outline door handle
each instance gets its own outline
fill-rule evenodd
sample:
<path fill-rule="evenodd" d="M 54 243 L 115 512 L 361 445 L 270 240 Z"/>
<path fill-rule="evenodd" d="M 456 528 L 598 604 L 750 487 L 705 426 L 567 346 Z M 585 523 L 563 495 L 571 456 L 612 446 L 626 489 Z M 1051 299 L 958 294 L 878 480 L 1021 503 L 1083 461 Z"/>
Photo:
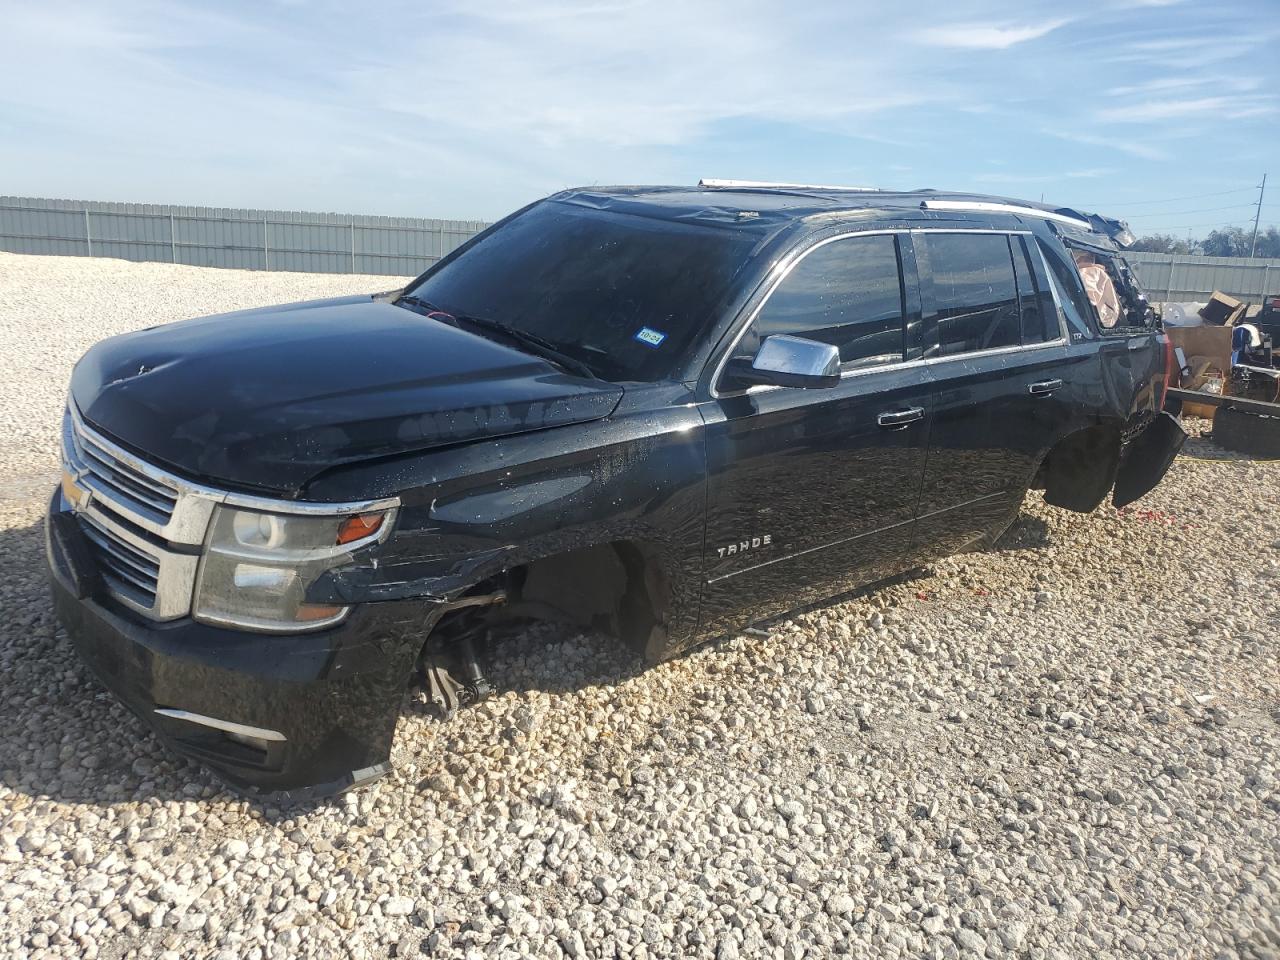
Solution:
<path fill-rule="evenodd" d="M 900 411 L 884 412 L 878 415 L 877 420 L 879 426 L 889 429 L 901 429 L 912 423 L 923 419 L 925 415 L 924 407 L 913 407 Z"/>
<path fill-rule="evenodd" d="M 1033 383 L 1028 386 L 1028 390 L 1030 394 L 1038 396 L 1049 396 L 1063 385 L 1062 379 L 1052 379 Z"/>

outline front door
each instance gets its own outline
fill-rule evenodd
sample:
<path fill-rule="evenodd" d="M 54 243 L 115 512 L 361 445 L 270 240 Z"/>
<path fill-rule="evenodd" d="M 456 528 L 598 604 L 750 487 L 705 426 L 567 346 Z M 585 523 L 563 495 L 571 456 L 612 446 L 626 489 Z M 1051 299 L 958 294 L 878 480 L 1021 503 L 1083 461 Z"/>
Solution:
<path fill-rule="evenodd" d="M 825 238 L 804 251 L 763 303 L 730 356 L 752 357 L 764 337 L 783 332 L 840 346 L 843 372 L 839 385 L 825 389 L 759 388 L 737 392 L 722 379 L 714 398 L 702 404 L 708 464 L 707 559 L 700 633 L 711 636 L 900 571 L 908 556 L 931 419 L 930 385 L 917 343 L 909 342 L 918 331 L 918 297 L 910 238 L 884 233 Z"/>

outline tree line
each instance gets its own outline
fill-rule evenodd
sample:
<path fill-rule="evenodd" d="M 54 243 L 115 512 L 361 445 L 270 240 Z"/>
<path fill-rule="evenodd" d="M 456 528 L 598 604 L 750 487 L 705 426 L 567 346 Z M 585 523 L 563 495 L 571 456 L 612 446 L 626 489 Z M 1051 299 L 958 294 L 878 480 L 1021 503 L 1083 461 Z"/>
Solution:
<path fill-rule="evenodd" d="M 1171 234 L 1154 234 L 1141 237 L 1129 249 L 1137 251 L 1184 255 L 1197 255 L 1227 257 L 1250 257 L 1253 232 L 1252 228 L 1224 227 L 1211 231 L 1204 239 L 1194 240 L 1177 237 Z M 1274 225 L 1258 232 L 1254 256 L 1261 258 L 1280 258 L 1280 232 Z"/>

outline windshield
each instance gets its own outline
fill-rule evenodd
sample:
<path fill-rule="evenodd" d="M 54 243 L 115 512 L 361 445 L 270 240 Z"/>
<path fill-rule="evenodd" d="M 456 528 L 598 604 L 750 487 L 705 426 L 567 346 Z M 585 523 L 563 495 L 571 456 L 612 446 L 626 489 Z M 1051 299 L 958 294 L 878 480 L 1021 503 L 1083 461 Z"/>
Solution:
<path fill-rule="evenodd" d="M 529 333 L 606 379 L 651 381 L 670 377 L 679 358 L 708 323 L 749 254 L 755 239 L 726 229 L 599 211 L 546 200 L 493 232 L 452 261 L 438 268 L 406 294 L 456 317 L 474 317 Z"/>

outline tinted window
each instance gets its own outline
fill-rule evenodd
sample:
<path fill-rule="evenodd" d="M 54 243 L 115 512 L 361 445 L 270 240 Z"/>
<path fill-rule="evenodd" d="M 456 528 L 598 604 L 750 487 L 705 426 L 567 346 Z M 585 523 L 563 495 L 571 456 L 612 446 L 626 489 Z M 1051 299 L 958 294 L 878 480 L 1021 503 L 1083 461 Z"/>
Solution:
<path fill-rule="evenodd" d="M 926 239 L 938 328 L 940 352 L 943 356 L 1020 344 L 1021 338 L 1017 291 L 1008 238 L 1001 234 L 929 233 Z"/>
<path fill-rule="evenodd" d="M 1018 289 L 1021 308 L 1022 343 L 1026 344 L 1057 340 L 1062 334 L 1053 300 L 1049 290 L 1045 287 L 1047 280 L 1042 270 L 1036 270 L 1030 258 L 1033 254 L 1027 244 L 1027 237 L 1010 237 L 1017 269 Z M 1033 256 L 1040 257 L 1037 249 Z"/>
<path fill-rule="evenodd" d="M 656 380 L 670 375 L 679 357 L 709 322 L 748 256 L 756 238 L 740 231 L 618 214 L 549 201 L 539 204 L 476 243 L 457 258 L 434 271 L 409 293 L 455 316 L 473 316 L 497 321 L 536 335 L 610 380 Z"/>
<path fill-rule="evenodd" d="M 801 259 L 772 293 L 736 352 L 740 355 L 753 356 L 763 338 L 777 333 L 800 336 L 838 346 L 843 363 L 855 368 L 902 360 L 904 336 L 902 291 L 896 241 L 890 234 L 837 240 L 815 248 Z"/>

